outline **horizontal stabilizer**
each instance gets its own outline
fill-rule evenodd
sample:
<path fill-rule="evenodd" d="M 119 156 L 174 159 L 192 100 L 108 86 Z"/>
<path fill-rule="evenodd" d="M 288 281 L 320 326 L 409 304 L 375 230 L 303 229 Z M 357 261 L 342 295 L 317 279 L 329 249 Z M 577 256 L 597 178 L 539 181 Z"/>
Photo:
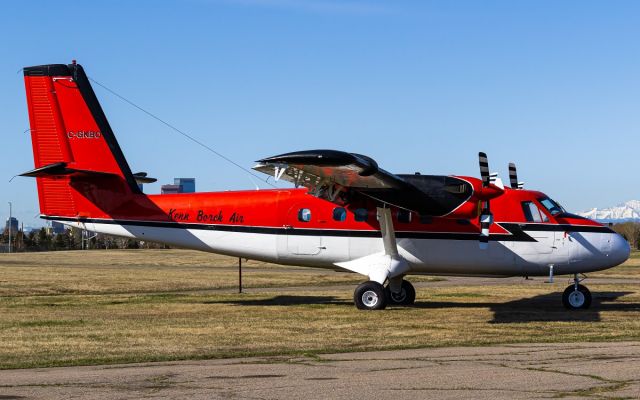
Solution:
<path fill-rule="evenodd" d="M 148 177 L 146 172 L 137 172 L 139 173 L 134 173 L 133 176 L 135 180 L 138 184 L 148 184 L 157 182 L 157 178 Z"/>
<path fill-rule="evenodd" d="M 112 173 L 79 169 L 69 168 L 65 162 L 56 162 L 58 163 L 49 164 L 45 166 L 38 168 L 32 170 L 19 175 L 19 176 L 30 177 L 48 177 L 63 176 L 106 177 L 117 177 L 118 175 Z"/>

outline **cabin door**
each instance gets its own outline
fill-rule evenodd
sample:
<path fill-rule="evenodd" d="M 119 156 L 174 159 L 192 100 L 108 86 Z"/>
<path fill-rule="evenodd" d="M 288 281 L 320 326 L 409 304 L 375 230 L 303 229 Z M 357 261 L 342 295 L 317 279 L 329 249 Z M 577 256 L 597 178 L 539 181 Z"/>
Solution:
<path fill-rule="evenodd" d="M 287 253 L 291 255 L 316 255 L 320 253 L 322 249 L 322 237 L 318 228 L 317 230 L 317 216 L 313 216 L 313 211 L 301 204 L 292 207 L 287 214 L 285 225 L 286 233 L 286 243 Z"/>

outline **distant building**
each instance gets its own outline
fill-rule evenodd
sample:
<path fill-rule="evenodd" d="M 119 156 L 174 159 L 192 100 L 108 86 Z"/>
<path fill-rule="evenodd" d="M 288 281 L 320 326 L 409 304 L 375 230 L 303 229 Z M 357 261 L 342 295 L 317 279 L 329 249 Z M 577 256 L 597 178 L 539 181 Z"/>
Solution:
<path fill-rule="evenodd" d="M 56 221 L 52 221 L 51 229 L 53 234 L 60 234 L 65 232 L 66 227 L 65 225 L 61 223 Z"/>
<path fill-rule="evenodd" d="M 165 184 L 167 185 L 161 185 L 161 194 L 172 194 L 181 193 L 180 189 L 180 185 Z"/>
<path fill-rule="evenodd" d="M 161 186 L 161 193 L 164 194 L 187 193 L 195 193 L 195 178 L 174 178 L 174 184 L 167 184 Z"/>
<path fill-rule="evenodd" d="M 181 193 L 194 193 L 195 191 L 195 178 L 174 178 L 174 185 L 177 185 L 181 187 L 180 192 Z"/>
<path fill-rule="evenodd" d="M 9 232 L 9 228 L 13 234 L 17 233 L 19 230 L 19 222 L 16 217 L 12 217 L 7 219 L 5 227 L 5 231 Z"/>

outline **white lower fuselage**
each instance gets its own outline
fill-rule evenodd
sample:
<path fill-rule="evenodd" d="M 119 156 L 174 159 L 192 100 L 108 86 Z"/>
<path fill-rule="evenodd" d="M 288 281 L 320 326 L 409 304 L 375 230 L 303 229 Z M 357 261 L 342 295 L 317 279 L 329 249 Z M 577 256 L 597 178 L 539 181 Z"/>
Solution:
<path fill-rule="evenodd" d="M 555 274 L 582 273 L 610 268 L 624 262 L 629 254 L 628 242 L 616 233 L 547 231 L 537 229 L 533 231 L 523 230 L 536 241 L 491 241 L 487 250 L 480 250 L 475 235 L 453 239 L 415 238 L 408 232 L 396 232 L 399 253 L 410 265 L 409 274 L 499 276 L 526 276 L 545 275 L 549 273 L 549 267 L 553 266 Z M 82 223 L 62 220 L 65 224 L 95 232 L 147 241 L 165 243 L 173 246 L 288 265 L 295 265 L 337 269 L 336 264 L 359 259 L 383 251 L 383 244 L 380 236 L 371 235 L 371 230 L 363 236 L 351 231 L 340 232 L 332 229 L 325 234 L 320 230 L 282 229 L 259 227 L 245 227 L 231 230 L 212 225 L 205 230 L 201 227 L 190 229 L 187 223 L 178 228 L 160 226 L 132 221 L 94 221 Z"/>

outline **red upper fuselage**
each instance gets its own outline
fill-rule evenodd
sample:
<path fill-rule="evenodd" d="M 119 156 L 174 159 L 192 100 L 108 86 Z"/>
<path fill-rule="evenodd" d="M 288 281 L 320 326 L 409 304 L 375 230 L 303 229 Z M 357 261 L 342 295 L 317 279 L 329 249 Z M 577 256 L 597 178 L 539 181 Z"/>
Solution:
<path fill-rule="evenodd" d="M 161 222 L 173 222 L 182 224 L 250 226 L 254 227 L 375 231 L 380 229 L 376 216 L 376 201 L 360 197 L 347 204 L 340 205 L 309 195 L 307 189 L 273 189 L 269 190 L 235 191 L 180 194 L 119 196 L 96 192 L 85 205 L 86 215 L 80 217 L 95 219 Z M 592 226 L 602 226 L 596 222 L 563 212 L 553 216 L 539 201 L 548 197 L 539 191 L 505 189 L 503 194 L 491 200 L 491 207 L 496 223 L 532 223 Z M 397 231 L 479 233 L 478 200 L 470 200 L 445 217 L 422 216 L 400 209 L 391 209 Z M 533 202 L 543 215 L 540 221 L 528 220 L 522 207 L 525 202 Z M 491 234 L 509 234 L 498 224 L 492 224 Z M 308 210 L 310 218 L 300 218 L 300 210 Z M 475 178 L 464 177 L 469 181 L 480 181 Z M 342 213 L 341 208 L 345 208 L 346 216 Z"/>

